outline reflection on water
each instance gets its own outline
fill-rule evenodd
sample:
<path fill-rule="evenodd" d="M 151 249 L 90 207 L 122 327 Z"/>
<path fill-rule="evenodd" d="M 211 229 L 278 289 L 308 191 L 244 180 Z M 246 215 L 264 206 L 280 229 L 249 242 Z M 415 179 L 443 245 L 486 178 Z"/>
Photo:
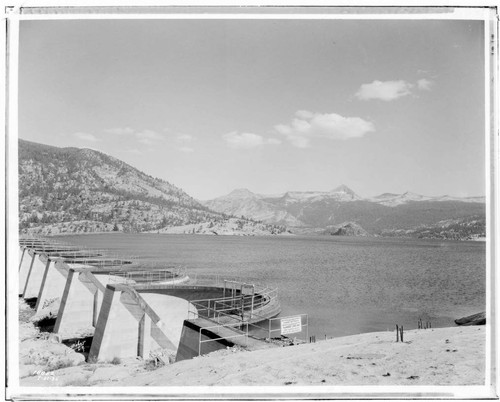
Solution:
<path fill-rule="evenodd" d="M 109 249 L 125 255 L 133 255 L 150 260 L 185 266 L 189 272 L 225 274 L 235 276 L 258 278 L 263 282 L 278 286 L 283 315 L 309 313 L 309 334 L 318 338 L 392 329 L 397 324 L 403 324 L 407 329 L 416 328 L 419 317 L 436 327 L 453 325 L 453 319 L 485 310 L 485 244 L 481 242 L 463 242 L 407 239 L 345 238 L 321 236 L 299 237 L 256 237 L 140 234 L 61 235 L 58 239 L 84 246 Z"/>

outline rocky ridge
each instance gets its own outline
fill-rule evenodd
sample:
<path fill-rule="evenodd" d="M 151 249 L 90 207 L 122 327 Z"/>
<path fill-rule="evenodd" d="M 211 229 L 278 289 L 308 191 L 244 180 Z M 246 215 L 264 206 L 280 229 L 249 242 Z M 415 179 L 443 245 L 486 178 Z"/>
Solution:
<path fill-rule="evenodd" d="M 171 227 L 204 223 L 224 225 L 231 216 L 214 211 L 201 204 L 181 189 L 166 181 L 146 174 L 118 159 L 95 150 L 74 148 L 61 148 L 19 140 L 19 212 L 20 232 L 25 233 L 51 235 L 65 233 L 79 233 L 115 231 L 132 232 L 157 231 Z M 279 232 L 278 225 L 263 226 L 262 232 L 269 234 Z M 250 219 L 245 219 L 249 224 L 256 223 Z"/>
<path fill-rule="evenodd" d="M 344 184 L 330 191 L 309 191 L 305 192 L 291 191 L 281 195 L 268 196 L 257 194 L 245 189 L 239 189 L 225 196 L 203 202 L 204 205 L 216 211 L 259 220 L 269 224 L 284 224 L 294 233 L 326 233 L 332 233 L 331 228 L 339 229 L 343 225 L 351 225 L 337 232 L 341 235 L 366 236 L 364 235 L 452 239 L 457 240 L 468 240 L 485 237 L 486 220 L 485 197 L 471 197 L 463 198 L 446 196 L 430 197 L 408 192 L 402 194 L 386 193 L 370 198 L 362 198 Z"/>
<path fill-rule="evenodd" d="M 429 197 L 409 192 L 402 194 L 386 193 L 370 198 L 363 198 L 344 184 L 330 191 L 291 191 L 278 195 L 257 194 L 245 189 L 238 189 L 225 196 L 203 202 L 197 201 L 179 188 L 164 180 L 152 177 L 109 155 L 91 149 L 61 148 L 19 140 L 19 210 L 20 232 L 47 235 L 67 233 L 107 232 L 112 231 L 136 232 L 255 235 L 284 233 L 311 234 L 332 233 L 332 228 L 337 235 L 411 237 L 462 240 L 477 240 L 485 237 L 486 218 L 484 197 L 461 198 L 448 196 Z"/>
<path fill-rule="evenodd" d="M 370 234 L 360 226 L 353 222 L 345 222 L 340 225 L 332 227 L 331 229 L 327 230 L 327 233 L 334 236 L 353 236 L 360 237 L 370 236 Z"/>

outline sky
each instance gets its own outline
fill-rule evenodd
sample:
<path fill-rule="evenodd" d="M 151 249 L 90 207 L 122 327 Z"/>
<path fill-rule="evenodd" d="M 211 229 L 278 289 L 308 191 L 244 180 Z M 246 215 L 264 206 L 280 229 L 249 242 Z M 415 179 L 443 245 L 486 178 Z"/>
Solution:
<path fill-rule="evenodd" d="M 22 21 L 20 26 L 19 73 L 19 138 L 60 147 L 92 148 L 117 157 L 148 174 L 168 181 L 200 200 L 212 199 L 242 187 L 261 194 L 277 194 L 289 191 L 329 191 L 344 183 L 362 197 L 409 191 L 425 195 L 479 196 L 485 194 L 484 42 L 482 21 L 408 20 L 98 20 Z"/>

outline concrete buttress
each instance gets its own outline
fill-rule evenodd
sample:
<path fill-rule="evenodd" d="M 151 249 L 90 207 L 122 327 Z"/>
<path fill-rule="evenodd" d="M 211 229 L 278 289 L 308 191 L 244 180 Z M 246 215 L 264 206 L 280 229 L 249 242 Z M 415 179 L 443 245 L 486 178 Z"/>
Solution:
<path fill-rule="evenodd" d="M 29 299 L 37 297 L 42 283 L 45 270 L 46 266 L 46 261 L 42 260 L 41 254 L 37 252 L 33 252 L 33 260 L 28 274 L 26 279 L 25 286 L 23 292 L 23 299 Z"/>
<path fill-rule="evenodd" d="M 36 256 L 31 250 L 27 250 L 21 262 L 19 269 L 19 295 L 23 295 L 27 280 L 30 271 L 33 263 Z"/>
<path fill-rule="evenodd" d="M 83 273 L 76 271 L 73 269 L 69 269 L 65 287 L 61 301 L 56 323 L 54 328 L 54 332 L 60 334 L 63 339 L 66 339 L 92 333 L 94 329 L 92 325 L 94 309 L 94 296 L 79 278 Z"/>
<path fill-rule="evenodd" d="M 49 258 L 46 265 L 42 281 L 38 295 L 36 307 L 35 307 L 37 314 L 50 302 L 58 299 L 60 301 L 64 292 L 67 278 L 61 270 L 56 269 L 55 264 L 56 264 L 56 260 Z"/>
<path fill-rule="evenodd" d="M 148 359 L 150 351 L 158 349 L 167 349 L 174 351 L 178 348 L 183 322 L 187 314 L 189 302 L 178 298 L 162 294 L 142 294 L 129 287 L 108 285 L 105 292 L 90 352 L 89 358 L 105 361 L 118 357 L 122 358 L 140 356 Z M 159 303 L 161 299 L 164 303 Z"/>

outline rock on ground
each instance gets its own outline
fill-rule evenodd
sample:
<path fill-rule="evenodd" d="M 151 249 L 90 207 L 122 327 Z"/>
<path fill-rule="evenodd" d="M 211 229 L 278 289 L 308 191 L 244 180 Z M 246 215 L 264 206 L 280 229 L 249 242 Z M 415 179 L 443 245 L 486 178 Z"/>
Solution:
<path fill-rule="evenodd" d="M 27 339 L 20 342 L 19 356 L 20 360 L 20 374 L 26 376 L 35 375 L 35 371 L 51 371 L 72 366 L 76 366 L 85 362 L 84 355 L 75 351 L 63 344 L 58 343 L 54 343 L 48 340 L 40 339 Z M 29 366 L 32 368 L 28 372 L 24 366 Z"/>
<path fill-rule="evenodd" d="M 28 387 L 93 386 L 98 386 L 102 383 L 109 385 L 116 385 L 114 382 L 132 377 L 138 373 L 148 371 L 148 362 L 140 358 L 134 358 L 120 359 L 117 364 L 105 363 L 86 363 L 84 355 L 61 343 L 58 335 L 42 332 L 34 325 L 35 318 L 34 311 L 21 299 L 18 304 L 20 308 L 19 357 L 19 369 L 20 385 Z"/>

